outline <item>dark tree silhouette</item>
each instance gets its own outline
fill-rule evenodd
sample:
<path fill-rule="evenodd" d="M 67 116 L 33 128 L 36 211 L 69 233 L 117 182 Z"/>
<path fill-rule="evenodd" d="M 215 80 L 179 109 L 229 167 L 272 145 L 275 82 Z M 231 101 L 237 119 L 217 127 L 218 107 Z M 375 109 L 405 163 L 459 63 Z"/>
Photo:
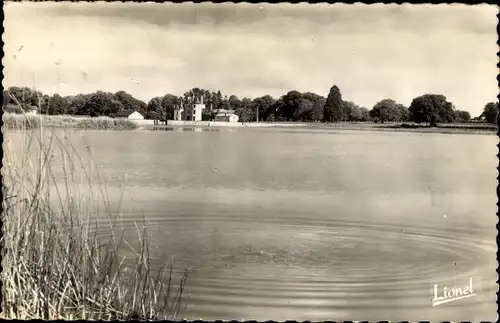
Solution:
<path fill-rule="evenodd" d="M 499 114 L 498 103 L 499 102 L 490 102 L 485 105 L 483 112 L 480 116 L 480 118 L 486 120 L 486 122 L 493 124 L 497 124 L 498 123 L 497 119 Z"/>
<path fill-rule="evenodd" d="M 338 122 L 347 119 L 346 113 L 343 100 L 339 89 L 335 84 L 330 90 L 329 94 L 326 101 L 324 108 L 324 121 L 329 122 Z"/>
<path fill-rule="evenodd" d="M 411 121 L 418 123 L 429 123 L 433 127 L 437 126 L 438 121 L 445 123 L 454 121 L 455 114 L 452 103 L 447 101 L 446 97 L 444 95 L 430 94 L 426 94 L 413 99 L 413 100 L 409 108 L 411 115 Z"/>

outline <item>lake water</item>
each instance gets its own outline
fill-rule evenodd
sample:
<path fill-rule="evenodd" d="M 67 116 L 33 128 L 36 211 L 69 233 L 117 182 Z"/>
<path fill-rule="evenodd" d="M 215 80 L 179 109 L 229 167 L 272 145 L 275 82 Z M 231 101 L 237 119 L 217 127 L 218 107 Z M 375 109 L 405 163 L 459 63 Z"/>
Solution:
<path fill-rule="evenodd" d="M 102 176 L 106 179 L 111 202 L 118 203 L 120 187 L 125 186 L 121 208 L 123 229 L 133 238 L 135 230 L 134 222 L 144 216 L 158 263 L 168 261 L 174 254 L 176 268 L 190 267 L 186 293 L 188 306 L 182 315 L 188 319 L 325 320 L 369 320 L 496 321 L 496 195 L 497 137 L 493 135 L 457 135 L 352 131 L 261 129 L 229 129 L 206 131 L 192 131 L 65 131 L 68 141 L 83 151 L 86 144 L 90 145 Z M 475 297 L 432 307 L 433 284 L 444 285 L 454 280 L 467 283 L 470 276 L 474 279 Z"/>

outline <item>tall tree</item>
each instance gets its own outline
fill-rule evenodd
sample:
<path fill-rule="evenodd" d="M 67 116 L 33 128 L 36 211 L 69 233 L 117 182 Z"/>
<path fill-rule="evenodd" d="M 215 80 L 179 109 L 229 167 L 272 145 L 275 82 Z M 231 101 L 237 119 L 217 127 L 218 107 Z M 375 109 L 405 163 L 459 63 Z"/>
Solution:
<path fill-rule="evenodd" d="M 396 106 L 399 111 L 399 120 L 397 121 L 408 121 L 410 118 L 410 112 L 408 108 L 402 104 L 396 104 Z"/>
<path fill-rule="evenodd" d="M 265 95 L 265 96 L 253 99 L 253 108 L 255 109 L 256 115 L 256 121 L 267 120 L 268 115 L 271 113 L 270 109 L 275 101 L 270 95 Z M 257 120 L 257 116 L 258 116 L 258 120 Z"/>
<path fill-rule="evenodd" d="M 351 101 L 344 101 L 344 106 L 346 110 L 347 114 L 347 120 L 350 121 L 363 121 L 363 113 L 361 109 L 358 105 Z"/>
<path fill-rule="evenodd" d="M 300 103 L 302 104 L 301 110 L 308 112 L 300 114 L 303 121 L 322 121 L 324 114 L 324 107 L 326 100 L 323 96 L 317 94 L 312 92 L 306 92 L 302 94 L 302 98 L 311 103 L 304 102 Z M 308 107 L 304 109 L 304 103 Z"/>
<path fill-rule="evenodd" d="M 430 123 L 431 126 L 436 127 L 438 122 L 453 122 L 455 115 L 452 102 L 451 104 L 444 95 L 430 94 L 427 94 L 414 98 L 409 108 L 411 115 L 411 121 L 418 123 Z"/>
<path fill-rule="evenodd" d="M 86 103 L 85 109 L 90 116 L 111 116 L 115 114 L 119 111 L 123 109 L 121 102 L 116 99 L 114 94 L 109 92 L 97 91 L 97 92 L 90 94 Z"/>
<path fill-rule="evenodd" d="M 235 114 L 239 115 L 239 120 L 243 122 L 255 121 L 255 112 L 253 108 L 252 100 L 248 98 L 243 98 L 239 103 L 238 107 L 235 110 Z"/>
<path fill-rule="evenodd" d="M 283 96 L 273 103 L 269 110 L 269 114 L 266 119 L 268 121 L 286 121 L 286 118 L 281 114 L 285 109 L 285 104 L 283 100 Z"/>
<path fill-rule="evenodd" d="M 123 109 L 126 110 L 133 110 L 137 111 L 142 114 L 145 114 L 147 109 L 147 104 L 144 102 L 134 97 L 130 94 L 122 90 L 115 93 L 115 97 L 121 104 Z"/>
<path fill-rule="evenodd" d="M 498 102 L 490 102 L 485 105 L 485 106 L 481 115 L 480 114 L 480 118 L 485 120 L 487 122 L 492 124 L 496 124 L 498 123 L 497 118 L 498 120 L 499 111 L 498 106 Z"/>
<path fill-rule="evenodd" d="M 295 90 L 289 92 L 282 97 L 283 105 L 281 105 L 277 112 L 280 117 L 287 121 L 292 121 L 299 117 L 297 113 L 303 113 L 303 111 L 299 111 L 301 103 L 300 103 L 303 98 L 302 94 Z"/>
<path fill-rule="evenodd" d="M 8 88 L 8 92 L 11 99 L 10 102 L 12 104 L 20 104 L 21 108 L 25 109 L 30 106 L 35 106 L 40 108 L 43 103 L 43 94 L 39 91 L 32 89 L 28 87 L 22 87 L 12 86 Z"/>
<path fill-rule="evenodd" d="M 227 100 L 228 105 L 230 110 L 235 110 L 233 111 L 239 110 L 243 107 L 242 102 L 237 96 L 233 95 L 231 95 Z"/>
<path fill-rule="evenodd" d="M 455 111 L 455 121 L 464 122 L 466 122 L 470 120 L 471 118 L 471 116 L 469 112 L 468 111 L 456 110 Z"/>
<path fill-rule="evenodd" d="M 302 96 L 303 98 L 308 100 L 314 103 L 315 103 L 320 100 L 325 99 L 324 97 L 315 93 L 311 92 L 306 92 L 302 94 Z"/>
<path fill-rule="evenodd" d="M 374 119 L 382 122 L 391 121 L 393 122 L 398 121 L 405 121 L 408 117 L 409 112 L 407 108 L 391 99 L 384 99 L 375 104 L 369 115 Z"/>
<path fill-rule="evenodd" d="M 160 106 L 161 114 L 160 112 L 161 120 L 169 120 L 173 119 L 174 113 L 175 108 L 180 104 L 180 101 L 178 97 L 172 94 L 166 94 L 161 98 L 160 102 Z"/>
<path fill-rule="evenodd" d="M 337 122 L 342 121 L 346 119 L 346 113 L 343 100 L 339 89 L 335 84 L 330 90 L 329 94 L 326 101 L 324 108 L 324 121 L 329 122 Z"/>
<path fill-rule="evenodd" d="M 161 119 L 161 117 L 165 115 L 164 109 L 162 105 L 163 97 L 154 97 L 148 102 L 147 107 L 146 118 L 151 119 L 157 119 L 155 120 Z"/>
<path fill-rule="evenodd" d="M 62 97 L 58 94 L 55 94 L 49 98 L 47 108 L 47 113 L 51 115 L 57 115 L 68 114 L 69 112 L 70 103 L 67 99 Z"/>
<path fill-rule="evenodd" d="M 212 96 L 210 92 L 210 91 L 196 87 L 195 87 L 184 93 L 183 98 L 183 102 L 186 103 L 197 103 L 202 102 L 211 109 Z"/>
<path fill-rule="evenodd" d="M 362 121 L 369 121 L 371 120 L 369 112 L 370 111 L 366 108 L 362 107 L 360 108 L 362 116 L 361 122 Z"/>
<path fill-rule="evenodd" d="M 312 110 L 311 117 L 312 120 L 318 122 L 318 121 L 322 121 L 324 117 L 324 107 L 326 103 L 326 99 L 324 98 L 322 98 L 315 102 L 314 106 Z"/>
<path fill-rule="evenodd" d="M 293 118 L 294 121 L 303 121 L 303 122 L 307 121 L 312 120 L 312 116 L 313 110 L 315 103 L 311 100 L 307 99 L 303 97 L 299 100 L 298 101 L 297 107 L 294 113 Z"/>
<path fill-rule="evenodd" d="M 49 114 L 49 108 L 50 96 L 46 94 L 43 94 L 43 95 L 39 101 L 39 106 L 40 108 L 39 113 L 44 114 Z"/>
<path fill-rule="evenodd" d="M 231 103 L 230 105 L 229 99 L 227 95 L 224 95 L 221 100 L 219 105 L 220 109 L 229 110 L 233 109 L 232 108 Z M 233 99 L 233 103 L 237 102 L 237 100 L 234 100 L 234 97 Z"/>
<path fill-rule="evenodd" d="M 223 99 L 222 95 L 220 91 L 216 92 L 212 92 L 210 96 L 210 99 L 211 109 L 222 109 L 222 103 Z"/>
<path fill-rule="evenodd" d="M 68 108 L 68 113 L 72 115 L 84 115 L 88 113 L 85 111 L 85 107 L 87 100 L 87 95 L 83 94 L 77 94 L 79 95 L 75 95 L 67 96 L 66 99 L 67 100 L 69 105 Z"/>

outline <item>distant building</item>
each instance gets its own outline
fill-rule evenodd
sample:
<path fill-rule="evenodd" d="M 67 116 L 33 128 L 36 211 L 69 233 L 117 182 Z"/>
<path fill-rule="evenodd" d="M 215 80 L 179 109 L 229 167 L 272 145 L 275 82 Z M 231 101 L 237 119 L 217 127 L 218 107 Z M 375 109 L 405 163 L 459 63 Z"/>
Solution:
<path fill-rule="evenodd" d="M 131 120 L 144 120 L 144 116 L 138 112 L 134 110 L 124 110 L 120 111 L 115 114 L 115 118 L 125 118 Z"/>
<path fill-rule="evenodd" d="M 38 110 L 36 106 L 28 106 L 25 111 L 27 113 L 25 114 L 29 114 L 36 115 L 38 111 Z"/>
<path fill-rule="evenodd" d="M 216 114 L 234 114 L 235 112 L 235 110 L 221 109 L 213 109 L 212 112 Z"/>
<path fill-rule="evenodd" d="M 202 121 L 202 114 L 204 109 L 206 108 L 202 98 L 196 103 L 186 103 L 182 104 L 174 110 L 174 120 L 179 121 Z"/>
<path fill-rule="evenodd" d="M 238 122 L 239 118 L 236 114 L 232 113 L 221 113 L 219 112 L 215 117 L 215 121 L 232 122 Z"/>

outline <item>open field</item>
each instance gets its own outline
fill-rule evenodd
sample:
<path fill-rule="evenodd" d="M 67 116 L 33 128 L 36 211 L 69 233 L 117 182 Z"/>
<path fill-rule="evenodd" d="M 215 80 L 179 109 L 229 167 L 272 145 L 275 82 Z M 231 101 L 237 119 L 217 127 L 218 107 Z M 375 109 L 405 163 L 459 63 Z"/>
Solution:
<path fill-rule="evenodd" d="M 91 162 L 87 163 L 66 139 L 61 139 L 50 131 L 26 130 L 7 134 L 4 142 L 3 193 L 3 208 L 2 265 L 3 299 L 1 319 L 88 319 L 123 320 L 132 318 L 154 320 L 175 319 L 180 310 L 187 270 L 183 275 L 177 287 L 172 279 L 172 263 L 163 265 L 155 271 L 150 268 L 152 258 L 147 230 L 136 225 L 137 237 L 125 237 L 116 225 L 119 208 L 115 210 L 110 206 L 106 188 L 90 157 Z M 101 235 L 102 229 L 111 231 L 109 235 Z"/>
<path fill-rule="evenodd" d="M 63 115 L 43 115 L 4 113 L 3 116 L 4 127 L 8 129 L 35 129 L 41 126 L 46 127 L 75 128 L 86 129 L 112 129 L 121 130 L 138 128 L 138 124 L 132 121 L 125 119 L 116 119 L 104 116 L 96 117 L 82 117 Z"/>

